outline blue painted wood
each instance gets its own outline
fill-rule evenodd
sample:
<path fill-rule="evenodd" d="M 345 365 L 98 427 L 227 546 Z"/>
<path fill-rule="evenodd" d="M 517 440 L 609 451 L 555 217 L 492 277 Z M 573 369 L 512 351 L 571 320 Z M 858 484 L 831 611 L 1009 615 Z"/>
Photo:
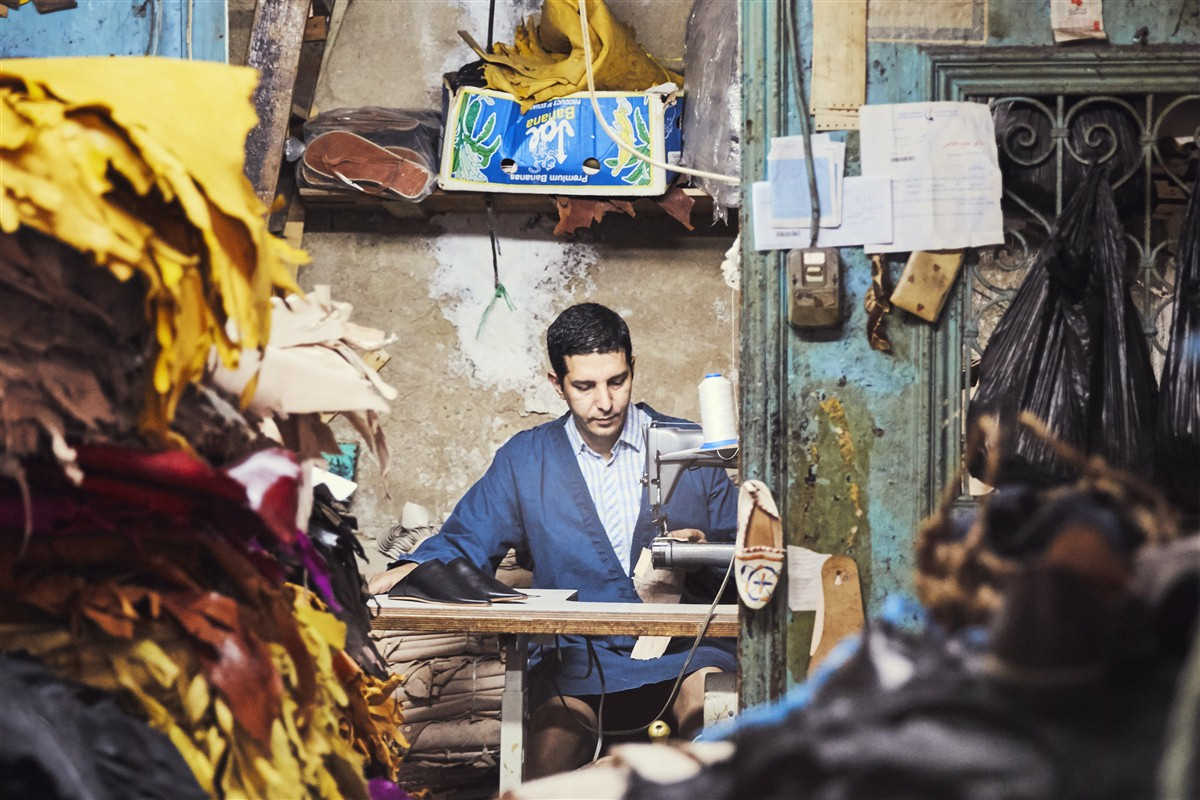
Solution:
<path fill-rule="evenodd" d="M 7 18 L 0 19 L 0 57 L 34 57 L 159 55 L 187 59 L 187 18 L 190 4 L 192 18 L 191 57 L 197 60 L 227 62 L 228 17 L 226 0 L 80 0 L 76 8 L 40 15 L 31 3 L 10 11 Z"/>
<path fill-rule="evenodd" d="M 917 525 L 947 477 L 931 457 L 931 442 L 940 439 L 942 449 L 958 435 L 944 426 L 944 414 L 931 400 L 931 388 L 949 379 L 953 367 L 934 338 L 958 341 L 961 309 L 953 302 L 935 327 L 897 311 L 887 325 L 896 352 L 886 356 L 868 348 L 862 299 L 869 284 L 869 264 L 860 247 L 842 249 L 849 319 L 840 331 L 820 336 L 791 330 L 777 307 L 781 299 L 778 255 L 749 253 L 743 245 L 743 293 L 761 293 L 744 298 L 742 424 L 754 432 L 744 440 L 745 460 L 759 472 L 769 464 L 783 493 L 789 543 L 854 556 L 862 575 L 869 614 L 889 592 L 911 590 L 913 539 Z M 746 137 L 799 132 L 797 104 L 784 68 L 786 39 L 754 32 L 770 18 L 782 19 L 781 2 L 796 2 L 805 81 L 811 77 L 811 3 L 806 0 L 742 0 Z M 1200 44 L 1200 6 L 1193 0 L 1105 0 L 1105 27 L 1113 45 L 1129 45 L 1144 25 L 1149 44 Z M 770 684 L 781 652 L 786 652 L 789 680 L 802 680 L 806 670 L 813 614 L 778 614 L 769 628 L 743 626 L 742 679 L 760 689 Z M 868 103 L 912 102 L 931 98 L 929 62 L 921 44 L 869 41 L 866 51 Z M 1044 45 L 1053 53 L 1048 0 L 989 0 L 987 46 Z M 746 181 L 765 176 L 765 141 L 744 150 Z M 778 354 L 781 330 L 783 371 L 760 366 L 748 382 L 747 360 Z M 858 174 L 858 136 L 847 134 L 848 174 Z M 779 126 L 767 97 L 783 104 L 786 125 Z M 778 397 L 784 398 L 778 415 L 760 421 L 752 417 L 773 408 Z M 782 448 L 782 452 L 753 453 L 753 447 Z M 780 51 L 766 55 L 757 49 L 774 45 Z M 743 209 L 743 230 L 750 230 L 748 212 Z M 890 266 L 893 277 L 899 274 L 900 258 Z"/>

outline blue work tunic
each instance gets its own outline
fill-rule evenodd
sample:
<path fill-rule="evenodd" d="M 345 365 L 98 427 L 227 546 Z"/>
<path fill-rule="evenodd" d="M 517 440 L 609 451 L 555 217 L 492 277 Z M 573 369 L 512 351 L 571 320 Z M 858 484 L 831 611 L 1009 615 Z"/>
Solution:
<path fill-rule="evenodd" d="M 565 416 L 515 435 L 498 450 L 487 472 L 462 498 L 438 534 L 427 539 L 403 561 L 451 560 L 463 555 L 478 566 L 494 569 L 511 547 L 532 561 L 533 588 L 577 589 L 579 601 L 640 602 L 631 577 L 624 572 L 600 519 L 564 429 Z M 629 655 L 636 638 L 628 636 L 591 637 L 591 655 L 582 636 L 558 636 L 556 649 L 533 653 L 531 661 L 543 660 L 538 674 L 549 678 L 549 691 L 574 696 L 622 691 L 675 678 L 682 667 L 692 639 L 674 639 L 665 656 L 650 660 L 632 660 Z M 722 468 L 702 467 L 684 471 L 665 509 L 672 530 L 695 528 L 704 532 L 710 541 L 732 541 L 736 530 L 737 490 Z M 688 667 L 688 673 L 709 665 L 733 672 L 736 666 L 734 640 L 704 639 Z M 640 512 L 634 531 L 629 563 L 635 564 L 639 553 L 657 533 L 651 519 L 648 488 L 643 489 Z M 643 404 L 637 404 L 655 421 L 684 422 L 661 415 Z M 687 597 L 683 600 L 709 603 L 713 597 Z"/>

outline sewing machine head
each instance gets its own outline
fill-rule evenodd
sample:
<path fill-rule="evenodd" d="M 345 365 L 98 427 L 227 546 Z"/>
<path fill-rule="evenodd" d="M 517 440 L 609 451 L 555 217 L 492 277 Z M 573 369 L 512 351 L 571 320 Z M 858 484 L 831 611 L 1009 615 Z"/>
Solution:
<path fill-rule="evenodd" d="M 653 523 L 660 528 L 660 533 L 665 534 L 669 529 L 664 509 L 685 469 L 708 466 L 731 468 L 735 466 L 738 449 L 737 443 L 716 449 L 703 448 L 704 438 L 701 426 L 694 423 L 670 423 L 653 421 L 646 430 L 646 468 L 643 481 L 651 487 Z"/>

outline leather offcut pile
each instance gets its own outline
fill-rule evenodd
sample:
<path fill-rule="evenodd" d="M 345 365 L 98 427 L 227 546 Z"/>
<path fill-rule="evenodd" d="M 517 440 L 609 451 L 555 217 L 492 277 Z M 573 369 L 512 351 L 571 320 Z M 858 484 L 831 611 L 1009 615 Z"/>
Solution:
<path fill-rule="evenodd" d="M 269 334 L 269 297 L 274 286 L 298 292 L 287 266 L 307 259 L 268 232 L 262 215 L 265 210 L 242 173 L 242 141 L 257 121 L 248 98 L 256 83 L 255 72 L 208 64 L 139 59 L 24 59 L 0 61 L 0 164 L 5 174 L 0 190 L 0 231 L 13 234 L 21 225 L 43 232 L 86 254 L 122 281 L 141 275 L 148 285 L 144 310 L 157 338 L 158 351 L 141 416 L 142 427 L 164 435 L 186 385 L 200 378 L 213 345 L 224 363 L 235 367 L 243 350 L 259 349 Z M 220 118 L 219 132 L 194 122 Z"/>
<path fill-rule="evenodd" d="M 165 735 L 202 792 L 217 798 L 358 798 L 398 796 L 393 781 L 405 747 L 391 681 L 369 675 L 381 672 L 364 641 L 347 653 L 347 625 L 333 614 L 362 601 L 363 581 L 344 551 L 340 520 L 310 527 L 313 504 L 298 457 L 261 436 L 262 417 L 286 414 L 251 376 L 238 392 L 255 406 L 244 412 L 236 395 L 204 382 L 210 358 L 233 370 L 240 362 L 268 363 L 273 289 L 297 290 L 285 264 L 304 258 L 267 233 L 262 207 L 242 173 L 242 141 L 255 120 L 250 100 L 255 73 L 219 65 L 142 59 L 40 60 L 0 61 L 0 477 L 0 650 L 27 652 L 59 679 L 81 683 Z M 338 368 L 317 379 L 355 387 L 362 402 L 331 403 L 327 411 L 387 410 L 383 389 L 340 343 L 375 344 L 383 334 L 354 326 L 324 293 L 310 302 L 322 349 L 338 349 Z M 125 752 L 121 770 L 158 776 L 162 753 L 150 745 Z M 37 797 L 105 797 L 98 786 L 91 794 L 70 794 L 70 786 L 37 784 Z M 64 743 L 88 730 L 82 716 L 56 719 Z M 163 797 L 128 786 L 112 796 Z M 0 754 L 29 744 L 5 738 Z M 307 302 L 296 297 L 279 303 L 288 312 Z M 23 760 L 13 779 L 35 775 Z M 216 129 L 197 120 L 223 119 Z M 189 796 L 178 781 L 174 796 Z"/>
<path fill-rule="evenodd" d="M 577 0 L 545 0 L 539 22 L 528 21 L 517 28 L 513 45 L 496 43 L 491 54 L 467 39 L 478 56 L 485 61 L 484 74 L 488 87 L 512 94 L 521 104 L 522 114 L 534 104 L 588 89 Z M 592 47 L 594 84 L 597 90 L 640 91 L 668 81 L 683 86 L 682 76 L 662 66 L 636 40 L 636 31 L 615 18 L 602 0 L 586 0 Z"/>
<path fill-rule="evenodd" d="M 318 285 L 310 294 L 271 298 L 270 341 L 261 352 L 246 353 L 235 370 L 212 357 L 212 383 L 230 393 L 248 397 L 248 410 L 272 421 L 277 438 L 304 457 L 318 458 L 322 452 L 338 452 L 337 442 L 319 415 L 323 413 L 342 413 L 362 437 L 379 462 L 385 478 L 389 461 L 386 441 L 379 423 L 379 414 L 389 411 L 388 401 L 396 398 L 397 392 L 364 362 L 364 356 L 395 341 L 395 337 L 350 321 L 352 305 L 332 300 L 328 286 Z"/>

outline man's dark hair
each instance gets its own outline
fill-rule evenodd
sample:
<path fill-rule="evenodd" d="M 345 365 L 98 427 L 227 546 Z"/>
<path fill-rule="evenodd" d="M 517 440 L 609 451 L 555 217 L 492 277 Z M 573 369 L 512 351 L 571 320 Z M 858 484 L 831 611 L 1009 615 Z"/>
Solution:
<path fill-rule="evenodd" d="M 565 377 L 566 371 L 565 356 L 593 353 L 624 352 L 627 364 L 632 365 L 632 345 L 627 324 L 617 313 L 602 305 L 594 303 L 583 303 L 569 307 L 560 314 L 548 328 L 546 337 L 549 358 L 552 368 L 560 380 Z"/>

